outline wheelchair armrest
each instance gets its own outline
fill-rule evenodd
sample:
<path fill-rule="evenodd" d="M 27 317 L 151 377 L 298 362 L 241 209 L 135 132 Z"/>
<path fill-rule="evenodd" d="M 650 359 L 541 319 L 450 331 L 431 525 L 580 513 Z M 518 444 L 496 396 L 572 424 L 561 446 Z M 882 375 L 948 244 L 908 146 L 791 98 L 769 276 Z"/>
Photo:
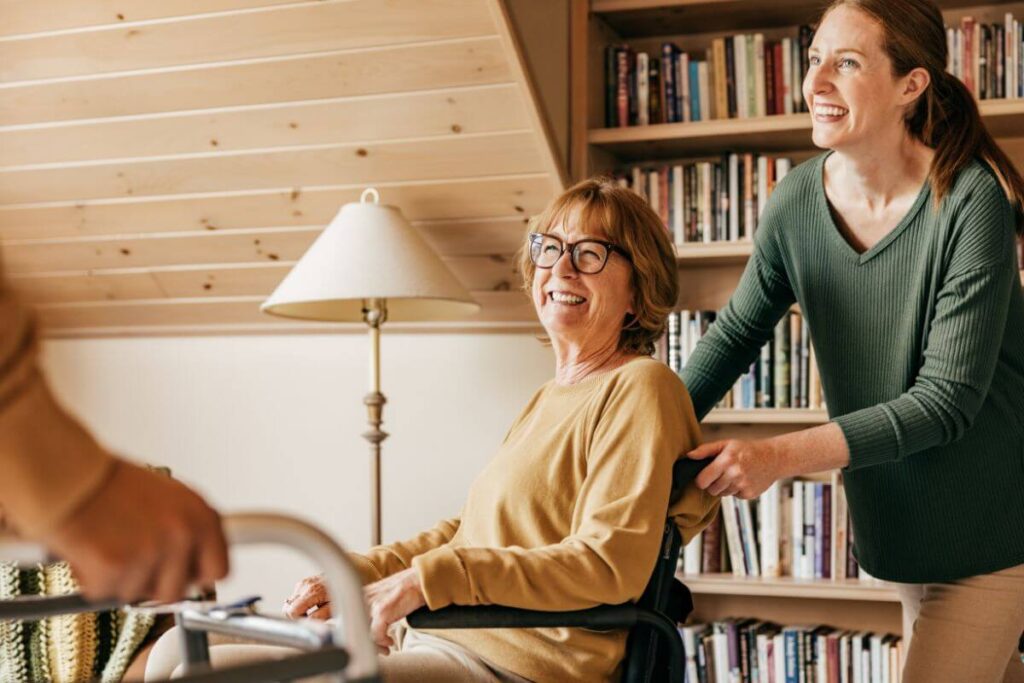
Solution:
<path fill-rule="evenodd" d="M 581 610 L 558 612 L 524 609 L 499 606 L 452 606 L 433 611 L 423 607 L 407 616 L 408 624 L 414 628 L 445 628 L 449 629 L 474 628 L 530 628 L 553 627 L 578 627 L 603 630 L 631 628 L 638 622 L 639 608 L 630 602 L 620 605 L 603 605 Z"/>

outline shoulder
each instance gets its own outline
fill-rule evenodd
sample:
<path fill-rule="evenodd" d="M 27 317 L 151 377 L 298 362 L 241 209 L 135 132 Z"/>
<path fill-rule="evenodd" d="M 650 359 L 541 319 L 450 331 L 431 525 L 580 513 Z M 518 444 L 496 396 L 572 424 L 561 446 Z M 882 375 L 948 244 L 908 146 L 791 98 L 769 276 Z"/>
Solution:
<path fill-rule="evenodd" d="M 684 383 L 678 375 L 664 363 L 650 357 L 634 359 L 609 374 L 603 395 L 606 402 L 623 403 L 656 403 L 664 409 L 675 412 L 690 405 L 690 398 Z"/>
<path fill-rule="evenodd" d="M 1009 261 L 1014 250 L 1015 230 L 1015 218 L 1014 211 L 999 180 L 987 164 L 979 160 L 974 160 L 959 173 L 949 193 L 941 202 L 939 224 L 946 233 L 945 241 L 949 251 L 952 272 L 999 265 Z"/>
<path fill-rule="evenodd" d="M 792 169 L 780 180 L 776 183 L 765 205 L 763 214 L 759 217 L 754 239 L 762 242 L 775 238 L 777 233 L 787 226 L 799 226 L 807 216 L 812 215 L 816 209 L 821 175 L 821 168 L 827 153 L 823 153 L 801 163 Z"/>

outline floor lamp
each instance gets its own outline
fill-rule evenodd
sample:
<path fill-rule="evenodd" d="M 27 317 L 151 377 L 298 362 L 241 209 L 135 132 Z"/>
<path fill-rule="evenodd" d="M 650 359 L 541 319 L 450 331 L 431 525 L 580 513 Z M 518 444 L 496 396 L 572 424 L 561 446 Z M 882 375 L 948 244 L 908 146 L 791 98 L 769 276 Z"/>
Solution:
<path fill-rule="evenodd" d="M 371 455 L 371 538 L 373 546 L 381 544 L 381 487 L 380 466 L 381 444 L 388 435 L 380 429 L 385 398 L 380 389 L 380 330 L 384 321 L 407 322 L 455 319 L 477 311 L 479 306 L 416 229 L 411 226 L 396 207 L 380 204 L 378 191 L 371 188 L 364 191 L 359 202 L 345 204 L 262 306 L 260 310 L 274 315 L 307 320 L 367 323 L 370 337 L 370 391 L 364 399 L 371 429 L 362 435 L 369 442 Z"/>

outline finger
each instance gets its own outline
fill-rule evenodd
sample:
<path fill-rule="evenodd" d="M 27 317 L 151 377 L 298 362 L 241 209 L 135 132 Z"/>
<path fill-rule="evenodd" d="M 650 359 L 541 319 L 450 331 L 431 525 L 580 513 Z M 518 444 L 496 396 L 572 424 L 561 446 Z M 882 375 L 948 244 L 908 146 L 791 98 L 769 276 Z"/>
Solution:
<path fill-rule="evenodd" d="M 712 495 L 722 497 L 720 496 L 732 495 L 739 488 L 732 473 L 725 473 L 708 488 L 708 492 Z"/>
<path fill-rule="evenodd" d="M 312 608 L 306 613 L 307 617 L 318 620 L 327 620 L 332 616 L 331 603 L 327 602 Z"/>
<path fill-rule="evenodd" d="M 169 552 L 164 555 L 158 567 L 154 582 L 153 599 L 163 602 L 171 602 L 181 599 L 184 595 L 189 573 L 193 565 L 193 549 L 185 538 L 169 539 Z"/>
<path fill-rule="evenodd" d="M 717 458 L 707 465 L 694 481 L 698 487 L 711 493 L 711 485 L 723 475 L 729 464 L 724 458 Z"/>
<path fill-rule="evenodd" d="M 198 572 L 195 578 L 197 582 L 210 584 L 226 576 L 229 568 L 229 563 L 227 545 L 220 516 L 210 508 L 207 508 L 203 519 L 197 556 L 198 560 Z"/>
<path fill-rule="evenodd" d="M 719 454 L 727 445 L 728 441 L 716 441 L 703 444 L 685 454 L 687 457 L 693 459 L 705 459 Z"/>
<path fill-rule="evenodd" d="M 291 602 L 285 605 L 285 614 L 290 618 L 300 618 L 306 615 L 311 608 L 321 606 L 329 601 L 324 586 L 315 579 L 305 579 L 296 588 L 296 593 L 292 595 Z"/>

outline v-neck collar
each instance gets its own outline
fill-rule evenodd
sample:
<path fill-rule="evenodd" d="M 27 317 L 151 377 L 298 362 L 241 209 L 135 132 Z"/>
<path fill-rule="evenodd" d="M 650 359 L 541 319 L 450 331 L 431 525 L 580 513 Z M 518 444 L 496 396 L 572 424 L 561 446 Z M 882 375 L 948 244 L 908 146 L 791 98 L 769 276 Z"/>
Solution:
<path fill-rule="evenodd" d="M 912 206 L 895 227 L 871 247 L 863 252 L 858 252 L 843 234 L 835 220 L 825 191 L 824 176 L 824 168 L 825 160 L 834 152 L 830 151 L 819 157 L 816 179 L 816 185 L 820 209 L 828 222 L 829 231 L 838 243 L 841 250 L 851 259 L 862 265 L 868 262 L 895 240 L 914 220 L 916 216 L 930 195 L 930 182 L 926 179 Z"/>

